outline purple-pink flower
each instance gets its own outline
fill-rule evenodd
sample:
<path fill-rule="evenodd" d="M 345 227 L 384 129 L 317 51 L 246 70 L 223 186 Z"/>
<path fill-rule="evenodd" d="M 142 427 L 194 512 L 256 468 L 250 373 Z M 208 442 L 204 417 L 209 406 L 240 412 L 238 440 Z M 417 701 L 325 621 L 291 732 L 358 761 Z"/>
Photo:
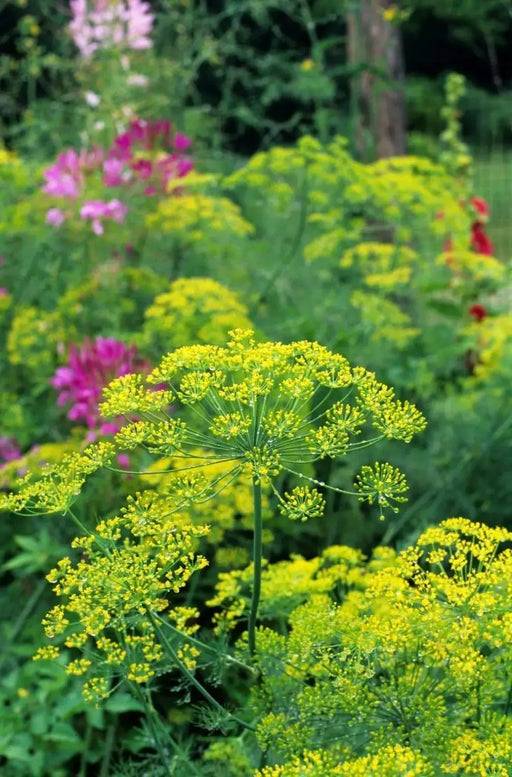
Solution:
<path fill-rule="evenodd" d="M 13 461 L 21 457 L 21 452 L 15 440 L 6 436 L 2 436 L 0 439 L 0 469 L 5 462 Z"/>
<path fill-rule="evenodd" d="M 152 44 L 150 36 L 154 19 L 149 3 L 142 0 L 70 0 L 72 18 L 69 27 L 73 39 L 83 58 L 89 60 L 98 49 L 112 49 L 123 50 L 127 49 L 142 50 L 151 48 Z"/>
<path fill-rule="evenodd" d="M 118 158 L 107 158 L 103 164 L 104 175 L 103 178 L 103 184 L 106 186 L 119 186 L 126 182 L 130 177 L 130 172 L 126 170 L 124 161 Z"/>
<path fill-rule="evenodd" d="M 109 150 L 103 166 L 105 172 L 103 180 L 105 185 L 115 186 L 135 180 L 145 181 L 144 194 L 151 195 L 158 193 L 165 193 L 170 180 L 186 176 L 193 168 L 192 160 L 181 153 L 191 145 L 191 138 L 180 132 L 173 133 L 171 121 L 165 120 L 147 121 L 140 119 L 133 119 L 128 130 L 115 138 L 113 147 Z M 155 152 L 163 148 L 175 150 L 165 156 L 160 156 L 154 159 Z M 140 156 L 139 149 L 151 153 L 151 158 Z"/>
<path fill-rule="evenodd" d="M 121 223 L 124 219 L 128 210 L 125 204 L 117 199 L 113 199 L 108 202 L 100 200 L 94 200 L 86 201 L 80 209 L 80 217 L 83 219 L 91 219 L 91 223 L 92 229 L 95 234 L 100 235 L 104 233 L 103 219 L 110 220 Z"/>
<path fill-rule="evenodd" d="M 57 406 L 70 405 L 67 416 L 71 421 L 84 421 L 90 429 L 96 429 L 106 434 L 113 433 L 118 430 L 119 424 L 103 421 L 99 412 L 99 405 L 103 388 L 113 379 L 137 370 L 150 368 L 138 354 L 135 346 L 128 346 L 113 338 L 98 337 L 93 341 L 87 339 L 80 347 L 70 346 L 67 365 L 58 368 L 50 382 L 58 392 Z"/>
<path fill-rule="evenodd" d="M 78 197 L 83 185 L 83 176 L 80 167 L 80 161 L 79 157 L 75 151 L 71 149 L 64 152 L 59 155 L 56 162 L 48 169 L 44 171 L 43 175 L 47 182 L 42 188 L 45 193 L 55 196 L 74 199 Z"/>
<path fill-rule="evenodd" d="M 179 152 L 186 150 L 190 146 L 191 142 L 191 138 L 187 136 L 180 132 L 176 132 L 173 139 L 173 143 L 175 150 Z"/>
<path fill-rule="evenodd" d="M 173 132 L 171 121 L 163 119 L 153 121 L 133 119 L 127 130 L 114 139 L 112 147 L 108 151 L 96 146 L 78 151 L 70 149 L 60 154 L 52 166 L 44 171 L 45 183 L 42 188 L 45 193 L 61 201 L 65 200 L 65 207 L 58 202 L 47 210 L 46 223 L 58 228 L 68 219 L 79 217 L 83 220 L 89 220 L 94 234 L 101 235 L 105 232 L 105 221 L 123 222 L 128 211 L 127 206 L 119 199 L 89 199 L 87 194 L 98 191 L 99 178 L 104 187 L 129 187 L 147 195 L 166 195 L 169 181 L 184 178 L 193 168 L 192 160 L 183 152 L 191 145 L 191 139 L 180 132 Z M 174 188 L 173 193 L 178 196 L 182 190 Z"/>
<path fill-rule="evenodd" d="M 58 227 L 66 220 L 66 214 L 59 208 L 52 208 L 47 211 L 46 218 L 46 223 L 47 223 L 53 226 Z"/>

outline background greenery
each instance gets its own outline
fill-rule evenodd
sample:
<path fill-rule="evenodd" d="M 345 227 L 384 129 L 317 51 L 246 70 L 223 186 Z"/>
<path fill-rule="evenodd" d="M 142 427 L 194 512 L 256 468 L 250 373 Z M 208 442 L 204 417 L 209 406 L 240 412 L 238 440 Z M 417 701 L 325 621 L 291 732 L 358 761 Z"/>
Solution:
<path fill-rule="evenodd" d="M 0 531 L 1 596 L 0 771 L 8 777 L 119 777 L 130 774 L 265 775 L 322 777 L 344 764 L 342 774 L 423 775 L 432 767 L 468 777 L 510 773 L 510 628 L 507 611 L 512 577 L 506 555 L 494 559 L 495 550 L 511 544 L 509 535 L 459 525 L 457 535 L 427 532 L 452 514 L 511 530 L 510 504 L 512 333 L 509 267 L 512 239 L 512 115 L 510 110 L 512 9 L 508 0 L 459 1 L 454 9 L 429 0 L 393 4 L 404 44 L 409 158 L 401 162 L 357 160 L 357 108 L 349 86 L 355 70 L 348 62 L 346 13 L 358 12 L 358 2 L 243 0 L 160 0 L 151 4 L 156 16 L 152 50 L 132 53 L 130 71 L 148 78 L 148 88 L 128 87 L 125 67 L 115 53 L 87 64 L 79 60 L 69 33 L 67 3 L 21 0 L 1 4 L 0 109 L 0 330 L 0 437 L 18 446 L 19 458 L 1 461 L 0 482 L 3 496 L 21 487 L 17 479 L 27 471 L 44 480 L 45 467 L 83 450 L 92 429 L 67 417 L 50 380 L 73 352 L 100 337 L 117 338 L 153 367 L 166 351 L 196 343 L 224 344 L 231 328 L 253 326 L 259 340 L 315 340 L 371 370 L 424 413 L 429 427 L 409 444 L 387 440 L 377 454 L 405 471 L 410 487 L 409 501 L 382 522 L 375 507 L 347 497 L 357 471 L 375 459 L 365 450 L 335 461 L 326 458 L 300 473 L 341 490 L 326 492 L 326 516 L 301 524 L 284 519 L 271 492 L 265 493 L 263 630 L 257 656 L 258 683 L 226 659 L 249 660 L 242 635 L 251 586 L 252 508 L 248 483 L 236 483 L 213 502 L 190 507 L 192 525 L 212 524 L 212 534 L 196 547 L 210 562 L 172 602 L 198 609 L 199 635 L 206 645 L 196 674 L 228 711 L 213 712 L 176 664 L 159 666 L 147 684 L 122 686 L 97 708 L 82 698 L 82 678 L 66 673 L 66 663 L 80 654 L 70 648 L 57 660 L 32 662 L 34 651 L 47 644 L 40 621 L 58 601 L 44 577 L 63 556 L 87 560 L 87 554 L 69 547 L 77 531 L 60 510 L 49 516 L 8 514 Z M 58 204 L 41 191 L 44 173 L 65 149 L 110 145 L 136 115 L 151 122 L 163 118 L 192 137 L 193 170 L 180 188 L 151 197 L 132 191 L 127 219 L 96 236 L 76 214 L 57 230 L 44 221 L 48 207 Z M 73 510 L 86 530 L 114 517 L 135 491 L 163 492 L 163 479 L 105 470 L 85 486 Z M 424 532 L 429 544 L 449 548 L 439 570 L 416 569 L 443 592 L 452 580 L 456 589 L 445 617 L 435 596 L 418 602 L 405 561 L 395 558 Z M 475 195 L 488 201 L 490 215 L 483 227 L 494 243 L 494 256 L 477 257 L 470 244 Z M 402 625 L 405 642 L 390 641 L 396 587 L 409 591 Z M 87 197 L 125 197 L 123 186 L 108 190 L 97 171 L 87 175 Z M 454 70 L 467 76 L 467 92 L 447 108 L 446 75 Z M 464 662 L 443 664 L 436 650 L 436 630 L 453 653 L 463 643 Z M 214 636 L 212 614 L 235 612 L 234 630 Z M 232 723 L 232 710 L 259 726 L 258 737 Z M 130 454 L 134 471 L 150 465 L 145 452 Z M 321 763 L 303 749 L 324 749 L 334 762 Z M 470 576 L 476 570 L 484 578 L 474 603 Z M 479 555 L 456 567 L 469 542 Z M 344 673 L 336 667 L 339 646 L 346 646 Z M 307 642 L 319 612 L 318 645 Z M 463 734 L 472 759 L 453 745 Z M 389 578 L 367 581 L 388 564 Z M 294 488 L 294 477 L 285 475 L 278 488 Z M 324 665 L 336 680 L 336 691 L 321 673 Z M 333 605 L 342 606 L 343 620 L 331 620 Z M 482 321 L 470 313 L 475 304 L 486 309 Z M 86 102 L 87 91 L 101 98 L 96 108 Z M 460 623 L 469 624 L 464 634 L 449 631 Z M 445 751 L 424 736 L 432 730 Z M 118 373 L 104 373 L 103 385 Z"/>

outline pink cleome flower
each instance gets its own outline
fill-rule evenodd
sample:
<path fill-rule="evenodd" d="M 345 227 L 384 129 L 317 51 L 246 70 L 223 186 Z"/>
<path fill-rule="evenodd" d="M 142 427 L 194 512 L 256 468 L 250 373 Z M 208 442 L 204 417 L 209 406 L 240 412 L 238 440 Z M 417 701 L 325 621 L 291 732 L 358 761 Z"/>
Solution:
<path fill-rule="evenodd" d="M 56 162 L 48 169 L 44 171 L 43 175 L 47 182 L 41 189 L 46 193 L 55 196 L 74 199 L 78 197 L 83 187 L 84 178 L 80 166 L 80 158 L 73 149 L 64 152 L 59 155 Z"/>
<path fill-rule="evenodd" d="M 80 217 L 83 219 L 91 219 L 91 224 L 93 232 L 98 235 L 104 234 L 104 227 L 102 221 L 104 219 L 111 220 L 121 224 L 124 219 L 128 210 L 126 206 L 119 199 L 113 199 L 108 202 L 100 200 L 94 200 L 86 201 L 80 210 Z"/>
<path fill-rule="evenodd" d="M 62 209 L 58 208 L 51 208 L 47 211 L 46 218 L 46 223 L 51 225 L 57 227 L 61 226 L 66 219 L 66 214 Z"/>
<path fill-rule="evenodd" d="M 136 181 L 145 181 L 144 194 L 149 195 L 166 192 L 167 184 L 172 180 L 185 177 L 193 168 L 192 160 L 182 153 L 191 145 L 191 139 L 179 131 L 173 134 L 171 121 L 165 120 L 147 121 L 135 118 L 131 123 L 127 131 L 115 138 L 113 147 L 108 151 L 103 167 L 104 171 L 103 183 L 108 186 L 117 186 L 121 184 Z M 155 159 L 155 155 L 162 147 L 173 151 Z M 140 150 L 150 153 L 153 158 L 140 155 Z"/>
<path fill-rule="evenodd" d="M 84 421 L 90 429 L 96 429 L 105 434 L 115 433 L 121 425 L 117 423 L 106 423 L 101 419 L 99 408 L 103 388 L 113 379 L 136 370 L 148 370 L 149 366 L 137 353 L 136 346 L 128 346 L 113 338 L 98 337 L 93 341 L 87 339 L 80 348 L 70 345 L 68 364 L 58 368 L 50 382 L 58 392 L 57 406 L 71 405 L 66 417 L 73 421 Z"/>
<path fill-rule="evenodd" d="M 15 440 L 5 436 L 0 436 L 0 470 L 4 463 L 15 460 L 21 457 L 21 452 Z"/>
<path fill-rule="evenodd" d="M 169 181 L 186 177 L 193 168 L 192 160 L 183 153 L 191 144 L 191 139 L 180 132 L 173 133 L 171 122 L 163 119 L 154 121 L 134 119 L 126 132 L 115 138 L 113 145 L 107 152 L 95 145 L 91 149 L 83 148 L 78 152 L 70 149 L 60 154 L 54 164 L 44 172 L 45 183 L 42 189 L 45 193 L 60 200 L 66 200 L 66 207 L 50 207 L 46 214 L 46 223 L 58 228 L 66 220 L 78 214 L 82 220 L 90 220 L 92 230 L 97 236 L 105 232 L 104 221 L 123 222 L 129 209 L 121 200 L 85 199 L 90 188 L 89 180 L 101 173 L 103 186 L 110 187 L 141 186 L 140 190 L 146 195 L 166 194 Z M 175 189 L 173 193 L 178 195 L 182 189 Z"/>
<path fill-rule="evenodd" d="M 72 37 L 82 57 L 87 60 L 91 58 L 95 51 L 103 49 L 127 50 L 125 49 L 142 50 L 151 48 L 152 44 L 150 36 L 154 19 L 149 3 L 142 0 L 70 0 L 72 19 L 69 26 Z"/>

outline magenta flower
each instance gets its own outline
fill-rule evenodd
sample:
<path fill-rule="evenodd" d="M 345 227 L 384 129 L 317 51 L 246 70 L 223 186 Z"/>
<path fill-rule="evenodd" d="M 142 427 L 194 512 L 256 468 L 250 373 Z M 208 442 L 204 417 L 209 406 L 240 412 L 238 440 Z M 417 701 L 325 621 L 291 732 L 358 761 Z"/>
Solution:
<path fill-rule="evenodd" d="M 8 290 L 4 287 L 0 287 L 0 297 L 4 297 L 8 295 Z"/>
<path fill-rule="evenodd" d="M 21 452 L 15 440 L 2 435 L 0 438 L 0 469 L 2 464 L 6 462 L 13 461 L 21 457 Z"/>
<path fill-rule="evenodd" d="M 126 173 L 127 172 L 129 178 L 129 172 L 130 171 L 125 171 L 124 161 L 118 158 L 107 158 L 103 164 L 104 175 L 103 178 L 103 182 L 105 186 L 117 186 L 121 185 L 128 180 Z"/>
<path fill-rule="evenodd" d="M 83 177 L 80 168 L 80 161 L 78 156 L 74 150 L 71 149 L 59 155 L 56 162 L 48 169 L 44 171 L 43 175 L 47 182 L 42 188 L 45 193 L 55 196 L 75 199 L 78 197 L 83 185 Z"/>
<path fill-rule="evenodd" d="M 58 227 L 66 220 L 66 214 L 59 208 L 52 208 L 47 211 L 46 218 L 46 223 L 47 223 L 53 226 Z"/>
<path fill-rule="evenodd" d="M 99 411 L 102 390 L 113 379 L 137 370 L 150 368 L 138 355 L 135 346 L 128 346 L 112 338 L 97 337 L 94 341 L 87 339 L 80 348 L 70 345 L 68 364 L 58 368 L 50 382 L 58 392 L 57 406 L 70 405 L 67 416 L 71 421 L 84 421 L 90 429 L 96 429 L 105 434 L 116 433 L 120 424 L 102 421 Z"/>
<path fill-rule="evenodd" d="M 190 146 L 191 142 L 191 138 L 186 136 L 180 132 L 176 132 L 174 136 L 173 143 L 175 150 L 179 152 L 186 150 Z"/>
<path fill-rule="evenodd" d="M 100 200 L 94 200 L 86 201 L 80 210 L 80 217 L 83 219 L 91 219 L 91 226 L 94 233 L 100 235 L 104 233 L 103 219 L 110 220 L 121 223 L 124 219 L 128 210 L 125 204 L 116 198 L 107 202 Z"/>
<path fill-rule="evenodd" d="M 191 145 L 191 139 L 179 131 L 173 134 L 171 122 L 163 119 L 152 121 L 133 119 L 128 130 L 115 138 L 113 147 L 108 151 L 104 166 L 105 175 L 103 181 L 105 185 L 115 186 L 136 180 L 145 182 L 144 194 L 149 195 L 166 192 L 168 182 L 173 179 L 185 177 L 193 168 L 192 160 L 181 153 Z M 175 149 L 165 156 L 158 157 L 157 153 L 162 149 Z M 139 149 L 150 153 L 150 157 L 141 156 Z M 131 172 L 124 168 L 123 164 L 129 165 Z"/>
<path fill-rule="evenodd" d="M 150 37 L 154 18 L 148 2 L 140 0 L 70 0 L 72 18 L 69 27 L 73 39 L 83 58 L 89 60 L 98 49 L 113 49 L 122 50 L 127 49 L 142 50 L 151 48 L 152 44 Z"/>

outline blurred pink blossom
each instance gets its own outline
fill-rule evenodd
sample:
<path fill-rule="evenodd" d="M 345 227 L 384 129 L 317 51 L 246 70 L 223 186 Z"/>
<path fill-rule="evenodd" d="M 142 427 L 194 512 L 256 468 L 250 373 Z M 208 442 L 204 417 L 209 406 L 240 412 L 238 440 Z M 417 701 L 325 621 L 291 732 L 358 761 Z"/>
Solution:
<path fill-rule="evenodd" d="M 72 17 L 69 27 L 73 39 L 83 58 L 89 60 L 98 49 L 127 49 L 142 50 L 151 48 L 152 44 L 150 37 L 154 19 L 149 3 L 142 0 L 69 0 Z"/>
<path fill-rule="evenodd" d="M 94 200 L 86 201 L 80 209 L 80 217 L 83 219 L 91 219 L 91 226 L 94 233 L 100 235 L 104 233 L 103 219 L 110 220 L 121 223 L 124 219 L 128 210 L 125 204 L 117 199 L 113 199 L 108 202 L 100 200 Z"/>
<path fill-rule="evenodd" d="M 15 440 L 6 436 L 2 436 L 0 439 L 0 469 L 2 464 L 6 462 L 13 461 L 21 457 L 21 452 Z"/>
<path fill-rule="evenodd" d="M 103 388 L 113 379 L 136 370 L 146 370 L 150 367 L 139 357 L 135 346 L 129 346 L 112 338 L 97 337 L 94 341 L 88 339 L 78 348 L 74 345 L 70 346 L 67 365 L 58 368 L 50 382 L 58 392 L 57 406 L 71 405 L 66 417 L 73 421 L 84 421 L 90 429 L 95 429 L 104 434 L 116 433 L 120 425 L 114 422 L 104 422 L 100 415 L 99 405 Z"/>
<path fill-rule="evenodd" d="M 173 142 L 174 148 L 178 151 L 184 151 L 190 146 L 191 142 L 191 138 L 186 136 L 180 132 L 176 132 L 174 136 Z"/>
<path fill-rule="evenodd" d="M 47 223 L 53 226 L 58 227 L 66 220 L 66 216 L 64 212 L 59 208 L 52 208 L 47 211 L 46 218 L 46 223 Z"/>
<path fill-rule="evenodd" d="M 59 155 L 56 162 L 48 169 L 44 171 L 43 175 L 47 182 L 42 188 L 45 193 L 55 196 L 75 199 L 78 197 L 83 185 L 83 176 L 80 167 L 80 158 L 74 150 L 70 149 Z"/>
<path fill-rule="evenodd" d="M 113 146 L 108 152 L 104 167 L 105 173 L 104 184 L 109 185 L 118 185 L 121 181 L 121 161 L 130 166 L 137 180 L 146 181 L 144 193 L 149 196 L 158 192 L 165 193 L 170 180 L 186 176 L 193 168 L 192 160 L 181 153 L 191 145 L 191 138 L 180 132 L 173 133 L 171 121 L 162 119 L 154 121 L 135 119 L 130 122 L 128 130 L 115 138 Z M 138 155 L 139 149 L 153 153 L 163 148 L 175 150 L 165 156 L 160 155 L 155 162 L 150 158 Z M 110 170 L 115 171 L 110 175 Z"/>
<path fill-rule="evenodd" d="M 4 287 L 0 287 L 0 297 L 4 297 L 8 295 L 8 290 Z"/>
<path fill-rule="evenodd" d="M 79 156 L 79 161 L 80 169 L 87 172 L 90 172 L 101 167 L 104 156 L 104 150 L 95 144 L 91 149 L 81 148 Z"/>
<path fill-rule="evenodd" d="M 128 180 L 126 175 L 125 166 L 123 160 L 116 158 L 109 158 L 104 161 L 103 166 L 104 173 L 103 182 L 105 186 L 117 186 L 121 185 Z"/>

